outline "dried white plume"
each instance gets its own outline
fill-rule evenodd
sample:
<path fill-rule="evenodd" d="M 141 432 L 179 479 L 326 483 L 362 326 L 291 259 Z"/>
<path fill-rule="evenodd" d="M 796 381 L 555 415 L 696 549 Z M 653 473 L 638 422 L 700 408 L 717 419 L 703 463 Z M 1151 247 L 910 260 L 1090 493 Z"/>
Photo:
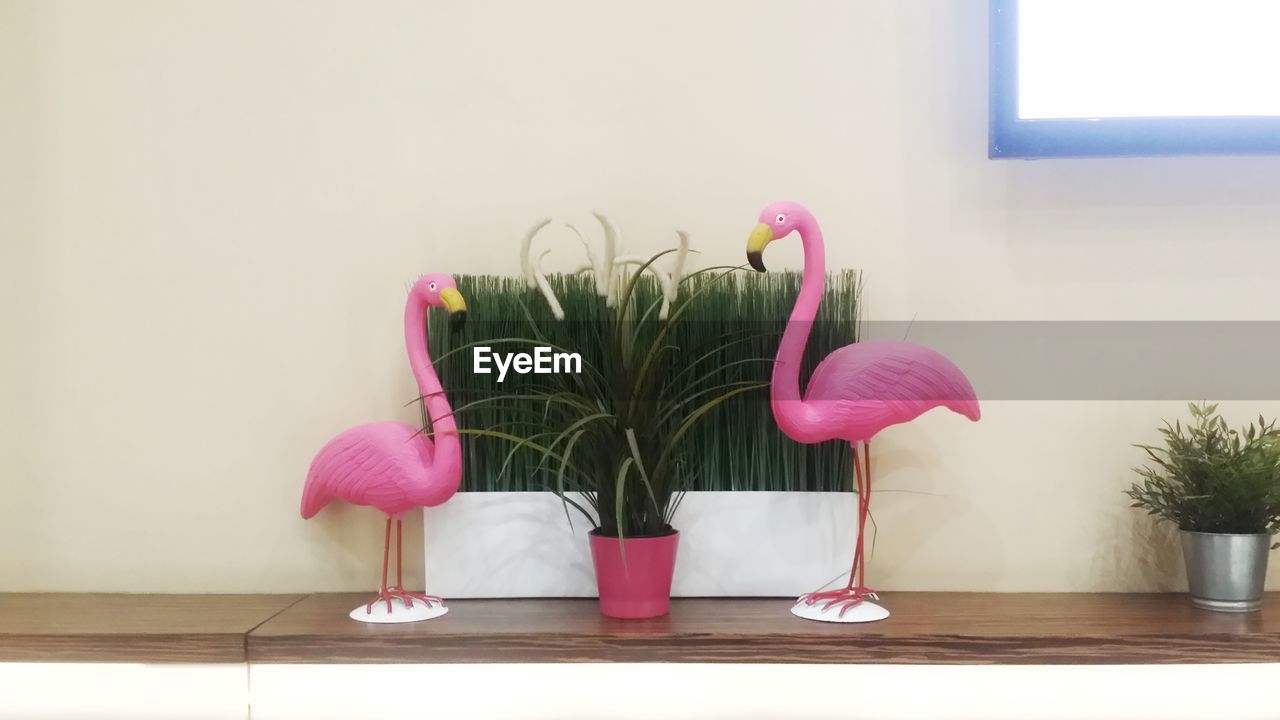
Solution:
<path fill-rule="evenodd" d="M 630 265 L 644 265 L 650 258 L 634 255 L 621 255 L 621 234 L 610 218 L 597 211 L 592 212 L 604 232 L 604 252 L 599 257 L 595 254 L 588 239 L 576 226 L 566 223 L 565 227 L 574 233 L 582 243 L 589 263 L 573 269 L 574 274 L 589 271 L 594 274 L 597 294 L 606 299 L 607 305 L 611 307 L 617 302 L 616 282 L 618 269 Z M 535 223 L 526 233 L 521 244 L 521 266 L 526 285 L 531 288 L 536 287 L 540 290 L 557 320 L 564 320 L 564 311 L 549 284 L 542 268 L 542 260 L 550 251 L 545 249 L 534 263 L 530 258 L 533 237 L 552 220 L 548 218 Z M 677 230 L 678 245 L 672 269 L 669 273 L 651 263 L 646 269 L 655 277 L 664 295 L 659 312 L 659 319 L 666 319 L 678 292 L 689 250 L 689 234 L 683 230 Z"/>

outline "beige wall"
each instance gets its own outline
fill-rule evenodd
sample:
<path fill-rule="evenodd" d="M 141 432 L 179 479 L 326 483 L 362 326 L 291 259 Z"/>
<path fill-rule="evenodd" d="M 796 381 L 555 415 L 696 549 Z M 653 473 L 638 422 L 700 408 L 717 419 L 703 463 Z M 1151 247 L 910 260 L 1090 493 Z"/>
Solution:
<path fill-rule="evenodd" d="M 689 228 L 706 261 L 739 260 L 744 235 L 767 200 L 803 199 L 822 219 L 833 265 L 865 268 L 872 319 L 1280 319 L 1274 276 L 1280 264 L 1280 158 L 1192 158 L 1027 162 L 986 160 L 985 3 L 980 0 L 441 2 L 0 1 L 0 228 L 4 266 L 3 494 L 0 498 L 0 590 L 271 591 L 367 588 L 381 528 L 373 511 L 345 508 L 306 524 L 296 516 L 301 481 L 311 455 L 330 434 L 356 421 L 400 417 L 413 390 L 402 355 L 399 315 L 406 282 L 422 271 L 514 272 L 516 239 L 534 217 L 583 220 L 593 206 L 613 214 L 638 251 L 669 242 L 675 225 Z M 883 490 L 879 500 L 876 568 L 886 588 L 1049 590 L 1169 587 L 1179 582 L 1173 548 L 1149 537 L 1119 493 L 1139 456 L 1127 443 L 1152 439 L 1157 418 L 1178 412 L 1179 403 L 995 403 L 977 427 L 943 413 L 888 433 L 878 449 Z M 771 249 L 771 266 L 799 266 L 799 247 Z M 1239 420 L 1260 406 L 1235 402 L 1227 410 Z M 568 243 L 560 263 L 579 259 Z"/>

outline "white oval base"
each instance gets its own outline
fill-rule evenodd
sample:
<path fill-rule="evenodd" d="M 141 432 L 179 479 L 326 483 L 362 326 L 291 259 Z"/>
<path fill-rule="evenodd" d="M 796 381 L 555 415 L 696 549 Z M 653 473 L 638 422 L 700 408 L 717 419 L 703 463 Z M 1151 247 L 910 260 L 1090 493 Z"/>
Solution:
<path fill-rule="evenodd" d="M 434 619 L 447 614 L 449 607 L 436 603 L 428 604 L 415 599 L 411 607 L 405 607 L 404 602 L 398 599 L 393 599 L 390 613 L 385 601 L 379 601 L 374 604 L 370 613 L 367 603 L 358 606 L 349 613 L 349 617 L 354 620 L 368 623 L 387 624 L 419 622 Z"/>
<path fill-rule="evenodd" d="M 889 617 L 889 611 L 883 607 L 870 601 L 865 600 L 857 605 L 850 608 L 841 616 L 841 605 L 836 605 L 827 610 L 822 609 L 826 602 L 818 602 L 811 605 L 798 601 L 791 609 L 793 615 L 808 620 L 836 623 L 862 623 L 878 621 Z"/>

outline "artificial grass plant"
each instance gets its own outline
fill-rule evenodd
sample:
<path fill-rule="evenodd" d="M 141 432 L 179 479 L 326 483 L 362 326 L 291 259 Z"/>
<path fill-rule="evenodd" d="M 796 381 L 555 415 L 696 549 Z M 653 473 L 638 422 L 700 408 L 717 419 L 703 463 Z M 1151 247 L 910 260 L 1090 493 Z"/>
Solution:
<path fill-rule="evenodd" d="M 749 273 L 711 269 L 686 277 L 671 311 L 672 323 L 657 320 L 658 284 L 646 274 L 635 281 L 626 315 L 605 304 L 589 275 L 552 275 L 547 278 L 567 318 L 557 321 L 543 299 L 518 277 L 460 275 L 455 278 L 470 307 L 467 329 L 452 336 L 441 323 L 429 329 L 438 372 L 463 426 L 464 491 L 506 491 L 565 490 L 586 492 L 592 517 L 605 533 L 661 534 L 683 490 L 764 491 L 847 491 L 852 470 L 848 448 L 839 443 L 800 445 L 783 436 L 773 420 L 766 386 L 777 345 L 800 284 L 799 273 Z M 807 376 L 822 356 L 857 339 L 860 281 L 857 272 L 847 271 L 829 276 L 824 301 L 806 351 L 803 373 Z M 499 352 L 526 350 L 536 343 L 582 354 L 582 375 L 506 375 L 505 380 L 473 372 L 472 348 L 484 344 Z M 656 468 L 665 443 L 687 417 L 710 403 Z M 647 367 L 641 367 L 665 323 L 661 350 Z M 630 434 L 610 416 L 620 414 L 636 425 Z M 616 509 L 620 488 L 626 504 L 621 517 Z"/>

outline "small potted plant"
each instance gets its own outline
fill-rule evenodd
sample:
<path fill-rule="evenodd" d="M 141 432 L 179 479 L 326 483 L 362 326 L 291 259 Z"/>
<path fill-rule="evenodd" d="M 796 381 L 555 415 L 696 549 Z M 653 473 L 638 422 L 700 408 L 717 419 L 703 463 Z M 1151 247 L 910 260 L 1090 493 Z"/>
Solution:
<path fill-rule="evenodd" d="M 647 257 L 618 254 L 617 232 L 608 219 L 597 215 L 606 231 L 606 248 L 578 273 L 548 277 L 529 257 L 529 239 L 545 222 L 532 229 L 521 254 L 531 301 L 512 310 L 520 325 L 511 335 L 457 346 L 445 356 L 481 345 L 527 351 L 539 347 L 577 358 L 573 372 L 530 373 L 506 381 L 489 394 L 454 410 L 463 415 L 476 407 L 501 407 L 504 413 L 487 426 L 460 429 L 460 433 L 510 441 L 509 459 L 522 449 L 540 457 L 534 472 L 547 478 L 547 488 L 560 495 L 567 515 L 576 510 L 592 525 L 589 540 L 603 615 L 621 618 L 647 618 L 667 614 L 679 536 L 671 521 L 696 469 L 688 459 L 687 438 L 724 401 L 768 386 L 766 381 L 728 377 L 718 361 L 724 348 L 751 335 L 707 336 L 688 320 L 692 304 L 741 268 L 715 267 L 684 274 L 688 237 L 681 232 L 679 247 Z M 671 254 L 670 271 L 658 264 Z"/>
<path fill-rule="evenodd" d="M 1126 491 L 1134 506 L 1178 525 L 1193 606 L 1223 612 L 1252 612 L 1261 607 L 1267 560 L 1273 537 L 1280 527 L 1280 432 L 1273 421 L 1262 418 L 1238 430 L 1229 428 L 1215 405 L 1193 404 L 1189 405 L 1192 421 L 1187 425 L 1166 423 L 1160 431 L 1164 438 L 1164 447 L 1137 445 L 1148 454 L 1150 464 L 1134 469 L 1143 478 Z"/>

